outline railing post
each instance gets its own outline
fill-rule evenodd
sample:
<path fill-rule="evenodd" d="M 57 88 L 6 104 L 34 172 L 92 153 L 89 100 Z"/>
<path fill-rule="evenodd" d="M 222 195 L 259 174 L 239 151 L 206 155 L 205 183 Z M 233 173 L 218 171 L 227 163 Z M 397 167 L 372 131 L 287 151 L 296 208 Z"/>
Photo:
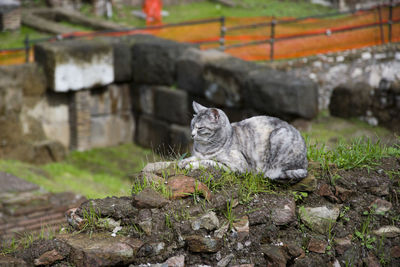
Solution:
<path fill-rule="evenodd" d="M 274 18 L 271 22 L 271 26 L 270 39 L 270 60 L 273 61 L 274 59 L 274 51 L 275 35 L 275 29 L 276 23 L 277 23 L 275 19 Z"/>
<path fill-rule="evenodd" d="M 393 5 L 393 0 L 390 0 L 389 9 L 388 27 L 388 40 L 390 44 L 392 41 L 392 25 L 393 9 L 394 3 Z"/>
<path fill-rule="evenodd" d="M 223 51 L 225 50 L 225 36 L 226 32 L 225 21 L 225 17 L 223 16 L 221 17 L 220 18 L 220 41 L 219 39 L 220 46 L 220 50 Z"/>
<path fill-rule="evenodd" d="M 380 30 L 381 44 L 384 44 L 385 43 L 384 36 L 383 26 L 382 19 L 382 7 L 380 4 L 378 7 L 379 26 Z"/>
<path fill-rule="evenodd" d="M 30 52 L 30 47 L 29 34 L 26 34 L 25 41 L 24 39 L 25 49 L 25 60 L 27 64 L 29 62 Z"/>

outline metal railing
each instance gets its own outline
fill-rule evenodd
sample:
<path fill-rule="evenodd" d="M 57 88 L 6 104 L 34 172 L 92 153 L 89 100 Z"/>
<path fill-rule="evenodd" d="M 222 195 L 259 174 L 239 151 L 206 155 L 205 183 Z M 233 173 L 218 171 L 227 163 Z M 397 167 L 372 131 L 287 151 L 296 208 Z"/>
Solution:
<path fill-rule="evenodd" d="M 131 35 L 143 31 L 148 31 L 170 28 L 213 23 L 219 23 L 219 37 L 210 38 L 214 40 L 200 41 L 191 41 L 199 45 L 214 44 L 219 45 L 219 49 L 223 51 L 234 48 L 252 46 L 265 44 L 269 44 L 269 60 L 274 60 L 275 50 L 279 42 L 286 40 L 301 38 L 305 38 L 322 35 L 330 35 L 343 32 L 352 31 L 374 27 L 379 27 L 380 31 L 381 44 L 385 43 L 384 32 L 384 26 L 388 26 L 388 42 L 392 42 L 392 32 L 393 24 L 400 24 L 400 18 L 393 19 L 393 9 L 400 5 L 400 2 L 391 1 L 385 4 L 381 4 L 371 8 L 366 8 L 341 12 L 336 12 L 291 19 L 279 20 L 273 19 L 267 22 L 249 24 L 226 27 L 226 18 L 223 17 L 185 22 L 133 28 L 134 29 L 110 30 L 81 33 L 72 33 L 62 34 L 44 38 L 30 39 L 27 34 L 24 43 L 24 47 L 4 50 L 0 50 L 0 55 L 9 52 L 18 51 L 20 52 L 25 51 L 25 61 L 29 63 L 31 47 L 36 43 L 81 38 L 92 38 L 100 36 L 116 36 Z M 380 17 L 377 22 L 359 25 L 316 30 L 312 32 L 300 33 L 285 36 L 277 34 L 277 26 L 292 23 L 301 22 L 310 19 L 319 19 L 332 17 L 351 14 L 355 14 L 358 12 L 377 10 Z M 260 40 L 234 44 L 228 44 L 226 39 L 229 33 L 240 30 L 256 29 L 263 27 L 270 27 L 269 33 L 264 39 Z M 388 20 L 384 20 L 382 14 L 382 8 L 389 8 Z"/>
<path fill-rule="evenodd" d="M 219 48 L 222 50 L 241 47 L 265 44 L 270 44 L 270 60 L 274 61 L 274 50 L 277 42 L 291 39 L 311 37 L 321 35 L 330 35 L 338 33 L 363 29 L 374 27 L 380 27 L 381 44 L 385 43 L 383 26 L 388 25 L 388 42 L 392 42 L 392 25 L 400 23 L 400 18 L 393 20 L 393 9 L 398 6 L 400 6 L 400 2 L 395 2 L 392 0 L 387 4 L 381 4 L 371 8 L 364 8 L 355 10 L 331 13 L 284 20 L 276 20 L 274 19 L 269 22 L 235 26 L 227 28 L 225 32 L 230 32 L 238 30 L 253 29 L 263 27 L 270 27 L 270 36 L 262 40 L 230 45 Z M 282 24 L 294 23 L 310 19 L 334 17 L 337 16 L 351 14 L 355 14 L 356 12 L 369 11 L 375 10 L 376 9 L 378 10 L 379 18 L 378 22 L 354 26 L 345 27 L 333 29 L 325 29 L 318 32 L 311 33 L 297 34 L 286 36 L 278 37 L 276 31 L 276 26 Z M 382 7 L 389 7 L 389 17 L 387 21 L 382 20 Z"/>

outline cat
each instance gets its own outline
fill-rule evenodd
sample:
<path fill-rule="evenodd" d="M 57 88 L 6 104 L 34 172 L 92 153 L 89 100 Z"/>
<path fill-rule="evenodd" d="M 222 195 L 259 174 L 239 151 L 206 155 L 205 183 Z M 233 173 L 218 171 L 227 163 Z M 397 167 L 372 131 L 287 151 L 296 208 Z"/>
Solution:
<path fill-rule="evenodd" d="M 240 173 L 250 172 L 263 174 L 265 178 L 279 181 L 288 182 L 298 181 L 307 176 L 307 150 L 305 142 L 298 130 L 286 122 L 274 117 L 264 116 L 256 116 L 231 124 L 227 116 L 222 110 L 215 108 L 207 108 L 193 101 L 194 116 L 191 122 L 191 134 L 194 141 L 192 155 L 191 157 L 181 160 L 178 164 L 178 168 L 197 169 L 201 167 L 218 167 Z"/>

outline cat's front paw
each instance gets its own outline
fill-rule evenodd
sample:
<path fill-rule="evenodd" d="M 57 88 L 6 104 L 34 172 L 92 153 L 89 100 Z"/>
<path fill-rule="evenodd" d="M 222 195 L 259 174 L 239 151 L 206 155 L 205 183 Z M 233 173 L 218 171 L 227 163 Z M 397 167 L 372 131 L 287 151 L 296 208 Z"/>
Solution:
<path fill-rule="evenodd" d="M 193 161 L 193 159 L 189 158 L 185 159 L 184 159 L 178 162 L 178 167 L 181 169 L 186 169 L 190 168 L 190 165 Z"/>

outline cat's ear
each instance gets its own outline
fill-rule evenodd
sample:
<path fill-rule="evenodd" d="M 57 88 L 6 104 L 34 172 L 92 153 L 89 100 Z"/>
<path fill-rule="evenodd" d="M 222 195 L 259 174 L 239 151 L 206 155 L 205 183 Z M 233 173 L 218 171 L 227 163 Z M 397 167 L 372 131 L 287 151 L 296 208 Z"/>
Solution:
<path fill-rule="evenodd" d="M 193 102 L 192 104 L 194 112 L 197 113 L 198 113 L 203 110 L 207 109 L 207 108 L 198 103 L 194 101 Z"/>
<path fill-rule="evenodd" d="M 220 116 L 219 111 L 217 109 L 213 108 L 211 109 L 211 113 L 212 115 L 214 120 L 217 121 L 219 120 Z"/>

